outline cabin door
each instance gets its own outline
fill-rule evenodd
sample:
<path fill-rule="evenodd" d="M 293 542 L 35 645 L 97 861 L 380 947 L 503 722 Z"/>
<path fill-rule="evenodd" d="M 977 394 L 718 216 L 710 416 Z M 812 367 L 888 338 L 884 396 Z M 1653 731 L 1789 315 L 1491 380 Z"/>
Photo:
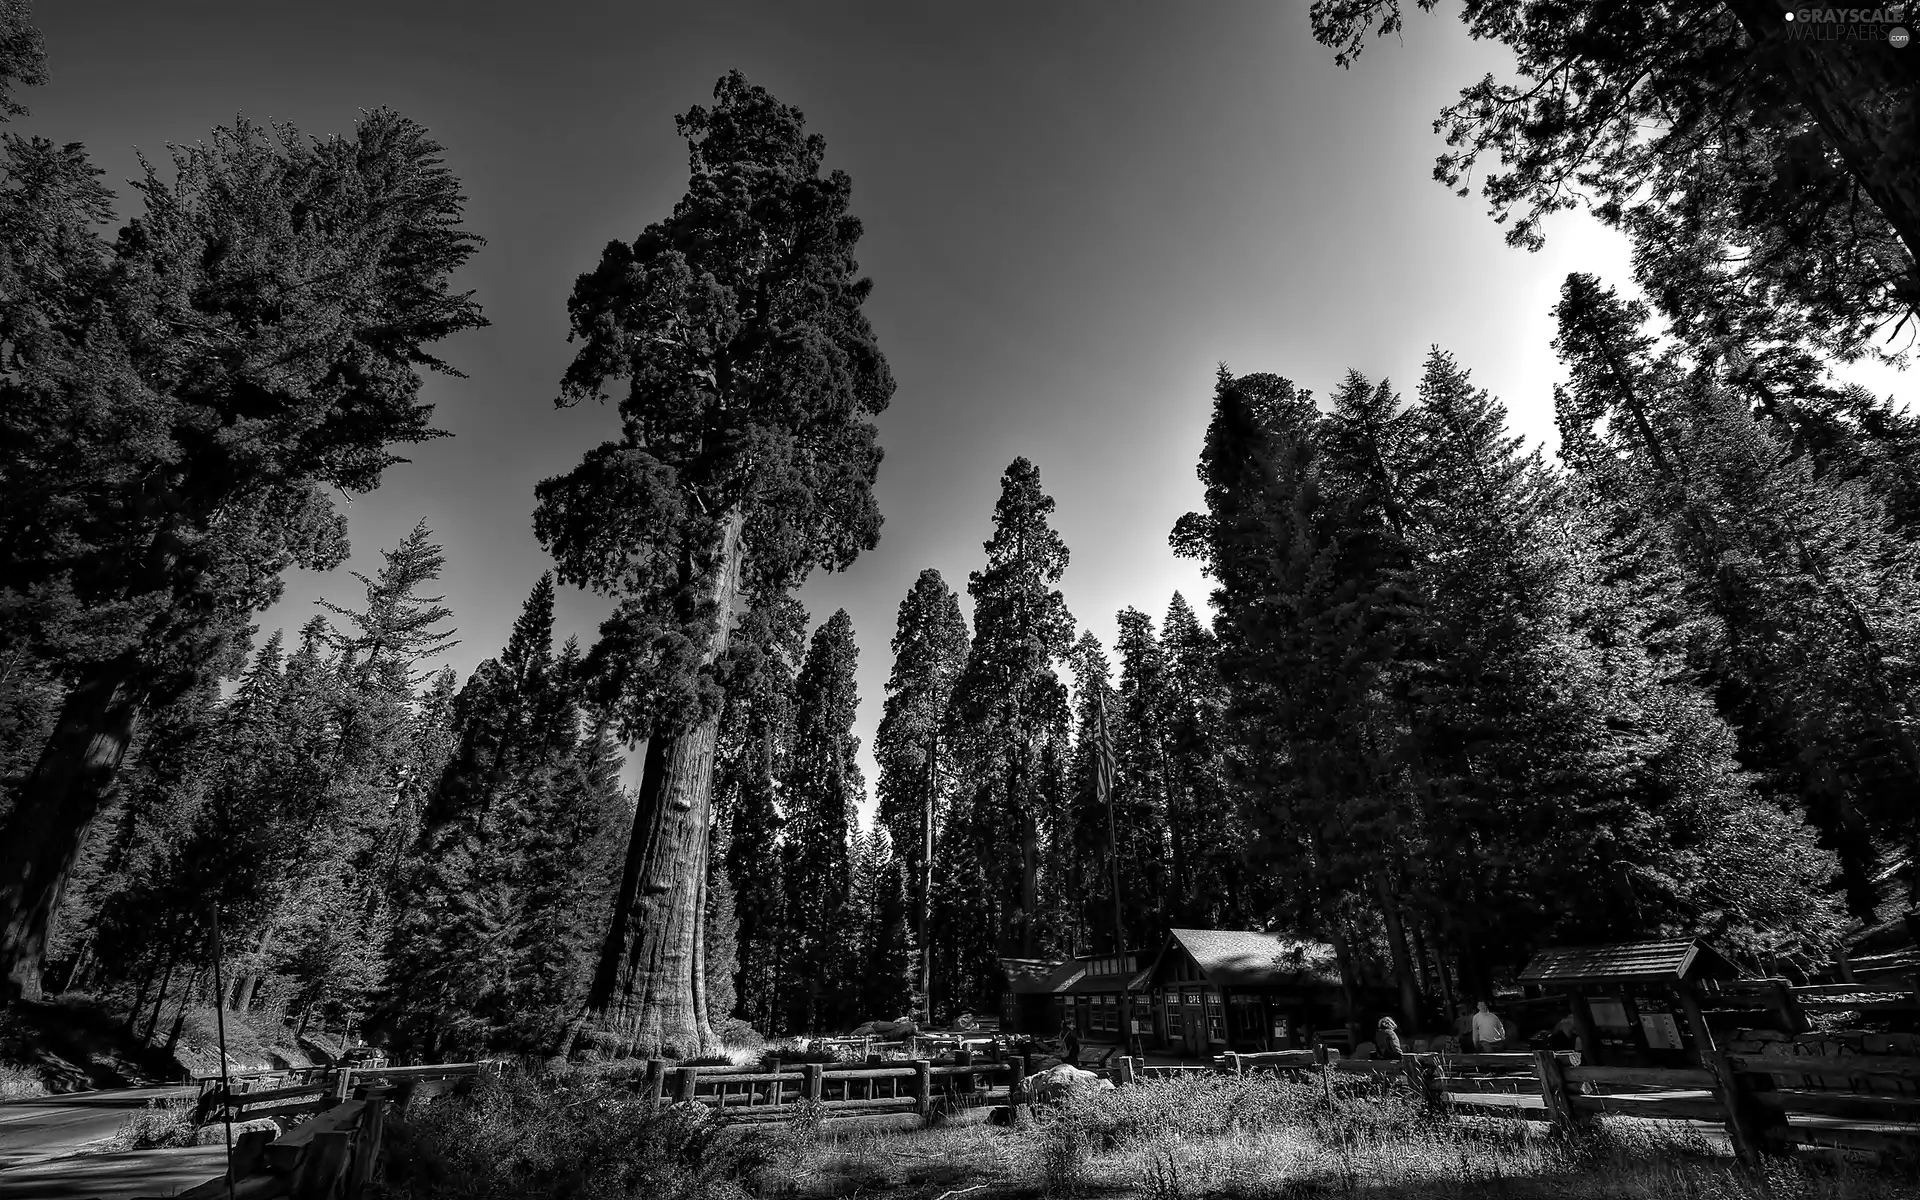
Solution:
<path fill-rule="evenodd" d="M 1186 1056 L 1204 1058 L 1208 1049 L 1204 1009 L 1200 992 L 1183 992 L 1181 1011 Z"/>

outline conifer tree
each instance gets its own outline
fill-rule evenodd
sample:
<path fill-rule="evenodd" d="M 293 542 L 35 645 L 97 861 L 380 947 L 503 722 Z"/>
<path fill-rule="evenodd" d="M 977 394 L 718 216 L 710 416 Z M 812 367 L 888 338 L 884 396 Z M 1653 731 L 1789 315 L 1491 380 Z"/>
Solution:
<path fill-rule="evenodd" d="M 875 746 L 880 772 L 878 783 L 878 821 L 887 829 L 910 890 L 914 927 L 923 957 L 916 986 L 923 1006 L 931 1007 L 933 949 L 929 939 L 934 862 L 931 851 L 951 801 L 952 768 L 942 769 L 944 722 L 958 678 L 968 659 L 968 630 L 957 599 L 936 570 L 924 569 L 900 606 L 892 646 L 894 658 Z"/>
<path fill-rule="evenodd" d="M 46 934 L 67 874 L 108 794 L 142 716 L 245 664 L 249 615 L 277 601 L 285 567 L 329 568 L 345 558 L 344 522 L 328 493 L 371 491 L 401 445 L 433 437 L 418 368 L 451 370 L 425 348 L 449 334 L 484 324 L 469 295 L 451 292 L 448 279 L 479 245 L 460 225 L 464 199 L 424 129 L 389 110 L 369 112 L 352 136 L 307 143 L 286 126 L 270 131 L 244 122 L 175 152 L 173 181 L 150 166 L 138 184 L 142 211 L 116 240 L 100 236 L 114 202 L 80 147 L 9 137 L 0 187 L 0 337 L 9 355 L 0 405 L 0 590 L 0 655 L 59 683 L 58 716 L 14 799 L 0 843 L 0 967 L 8 996 L 37 997 Z"/>
<path fill-rule="evenodd" d="M 1714 372 L 1688 363 L 1676 351 L 1657 356 L 1642 328 L 1645 306 L 1624 303 L 1589 276 L 1573 275 L 1563 289 L 1556 346 L 1570 367 L 1571 382 L 1556 398 L 1567 458 L 1612 513 L 1612 534 L 1666 565 L 1683 590 L 1679 611 L 1689 665 L 1712 680 L 1720 710 L 1739 735 L 1740 757 L 1772 795 L 1795 798 L 1838 855 L 1854 914 L 1871 915 L 1880 899 L 1874 883 L 1877 838 L 1901 842 L 1914 837 L 1913 807 L 1904 800 L 1920 787 L 1920 753 L 1912 733 L 1916 701 L 1914 548 L 1896 535 L 1866 481 L 1817 477 L 1813 455 L 1793 453 Z"/>
<path fill-rule="evenodd" d="M 850 616 L 840 609 L 816 630 L 796 685 L 796 721 L 792 756 L 782 792 L 786 810 L 783 874 L 786 891 L 786 1007 L 790 1029 L 819 1032 L 848 1022 L 856 1002 L 862 931 L 854 917 L 851 837 L 857 827 L 854 812 L 865 787 L 857 761 L 858 740 L 852 732 L 858 702 L 855 678 L 857 652 Z"/>
<path fill-rule="evenodd" d="M 609 381 L 626 378 L 622 437 L 591 450 L 573 471 L 539 485 L 535 527 L 564 580 L 616 599 L 590 660 L 605 682 L 622 735 L 648 741 L 632 843 L 588 1003 L 560 1040 L 566 1049 L 589 1011 L 605 1012 L 620 994 L 645 1045 L 693 1053 L 712 1046 L 701 949 L 712 778 L 736 603 L 743 594 L 757 608 L 773 607 L 815 568 L 842 569 L 877 540 L 880 520 L 871 489 L 880 457 L 871 420 L 890 399 L 893 383 L 861 308 L 871 288 L 852 259 L 861 224 L 849 212 L 851 181 L 842 171 L 823 172 L 824 139 L 805 132 L 803 116 L 734 72 L 715 85 L 713 107 L 693 107 L 676 124 L 689 149 L 689 187 L 672 214 L 631 241 L 609 244 L 597 269 L 579 279 L 569 306 L 575 335 L 584 342 L 564 378 L 561 405 L 599 397 Z"/>
<path fill-rule="evenodd" d="M 1056 504 L 1042 489 L 1037 467 L 1020 457 L 1003 473 L 992 538 L 986 543 L 987 567 L 970 575 L 969 592 L 974 601 L 974 638 L 965 667 L 955 685 L 949 719 L 973 790 L 974 852 L 982 852 L 995 827 L 1018 839 L 1020 854 L 983 853 L 979 862 L 995 895 L 994 947 L 998 952 L 1032 954 L 1038 949 L 1041 809 L 1040 766 L 1048 739 L 1062 736 L 1066 706 L 1065 689 L 1052 668 L 1070 649 L 1074 626 L 1057 584 L 1067 565 L 1068 549 L 1047 521 Z"/>

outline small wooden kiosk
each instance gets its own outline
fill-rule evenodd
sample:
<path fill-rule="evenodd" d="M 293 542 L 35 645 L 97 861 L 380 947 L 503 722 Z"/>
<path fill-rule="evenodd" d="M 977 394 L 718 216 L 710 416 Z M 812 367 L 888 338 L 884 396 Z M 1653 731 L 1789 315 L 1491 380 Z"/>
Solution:
<path fill-rule="evenodd" d="M 1730 960 L 1699 939 L 1548 949 L 1536 954 L 1517 979 L 1521 984 L 1564 995 L 1579 1030 L 1587 1062 L 1594 1065 L 1672 1067 L 1703 1065 L 1715 1046 L 1700 1004 L 1700 983 L 1738 979 L 1742 973 Z"/>

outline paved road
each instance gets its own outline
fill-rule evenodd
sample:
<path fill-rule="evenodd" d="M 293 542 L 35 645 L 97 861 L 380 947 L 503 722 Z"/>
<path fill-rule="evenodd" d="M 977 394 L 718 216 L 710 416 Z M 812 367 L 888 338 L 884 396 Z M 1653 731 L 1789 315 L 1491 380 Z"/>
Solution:
<path fill-rule="evenodd" d="M 224 1168 L 224 1146 L 215 1146 L 75 1156 L 83 1145 L 111 1136 L 129 1113 L 143 1109 L 148 1102 L 195 1095 L 193 1087 L 168 1086 L 94 1091 L 0 1103 L 0 1200 L 131 1200 L 174 1195 L 221 1173 Z"/>
<path fill-rule="evenodd" d="M 192 1087 L 169 1086 L 83 1092 L 0 1103 L 0 1171 L 8 1172 L 26 1162 L 68 1154 L 84 1144 L 112 1135 L 130 1112 L 143 1108 L 150 1101 L 197 1094 Z"/>
<path fill-rule="evenodd" d="M 223 1174 L 225 1146 L 205 1146 L 47 1159 L 23 1165 L 0 1168 L 0 1200 L 146 1200 L 150 1198 L 171 1197 Z"/>

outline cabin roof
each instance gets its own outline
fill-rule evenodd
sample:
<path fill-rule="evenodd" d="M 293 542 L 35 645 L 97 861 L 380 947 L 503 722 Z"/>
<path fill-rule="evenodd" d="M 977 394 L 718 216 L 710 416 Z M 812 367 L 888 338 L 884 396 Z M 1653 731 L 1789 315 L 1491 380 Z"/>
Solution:
<path fill-rule="evenodd" d="M 1054 990 L 1055 977 L 1066 964 L 1059 960 L 1031 958 L 1003 958 L 998 960 L 1007 981 L 1008 991 L 1018 994 L 1048 993 Z"/>
<path fill-rule="evenodd" d="M 1217 986 L 1238 987 L 1315 987 L 1338 984 L 1340 976 L 1331 945 L 1291 937 L 1280 933 L 1227 930 L 1171 929 L 1167 949 L 1177 945 L 1194 960 L 1206 982 Z M 1150 973 L 1157 974 L 1166 957 L 1165 949 Z"/>
<path fill-rule="evenodd" d="M 1739 968 L 1699 938 L 1579 947 L 1550 948 L 1537 953 L 1518 977 L 1519 983 L 1556 983 L 1575 984 L 1627 980 L 1658 982 L 1680 982 L 1698 979 L 1739 979 Z"/>

